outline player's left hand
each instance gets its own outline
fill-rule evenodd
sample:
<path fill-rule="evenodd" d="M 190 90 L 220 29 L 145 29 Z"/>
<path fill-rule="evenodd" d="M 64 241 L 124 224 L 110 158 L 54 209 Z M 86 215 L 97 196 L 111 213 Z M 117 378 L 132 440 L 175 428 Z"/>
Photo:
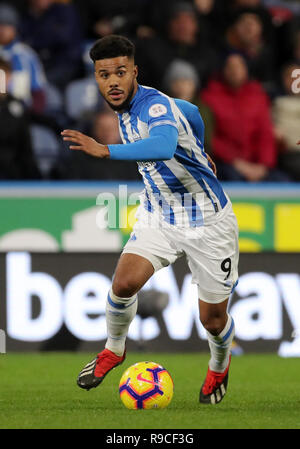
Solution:
<path fill-rule="evenodd" d="M 209 164 L 211 167 L 215 176 L 217 175 L 217 171 L 216 166 L 214 162 L 208 154 L 206 152 L 206 154 Z"/>
<path fill-rule="evenodd" d="M 94 139 L 80 132 L 75 130 L 70 130 L 68 129 L 61 132 L 64 141 L 72 142 L 77 145 L 71 145 L 69 148 L 72 150 L 79 150 L 83 151 L 92 156 L 100 158 L 108 158 L 110 154 L 107 146 L 100 144 Z"/>

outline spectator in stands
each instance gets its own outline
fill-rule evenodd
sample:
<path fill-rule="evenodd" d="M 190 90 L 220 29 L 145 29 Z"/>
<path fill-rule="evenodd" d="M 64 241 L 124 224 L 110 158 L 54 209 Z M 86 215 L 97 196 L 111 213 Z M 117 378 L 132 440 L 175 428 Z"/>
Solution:
<path fill-rule="evenodd" d="M 107 1 L 91 0 L 74 0 L 74 3 L 79 9 L 83 24 L 86 38 L 89 39 L 97 39 L 109 34 L 127 34 L 134 36 L 136 29 L 140 22 L 144 5 L 153 0 L 111 0 Z"/>
<path fill-rule="evenodd" d="M 23 104 L 9 93 L 0 93 L 0 180 L 12 180 L 35 179 L 40 179 L 41 177 L 36 164 L 33 153 L 29 128 L 29 124 L 26 112 Z M 6 88 L 8 88 L 12 75 L 12 69 L 10 63 L 0 58 L 0 70 L 5 72 Z"/>
<path fill-rule="evenodd" d="M 243 54 L 247 62 L 249 68 L 249 72 L 252 77 L 263 83 L 265 88 L 268 92 L 272 92 L 275 82 L 275 63 L 274 54 L 272 46 L 268 44 L 264 38 L 264 32 L 263 23 L 259 14 L 250 10 L 241 10 L 234 15 L 231 23 L 226 32 L 225 41 L 225 47 L 227 51 L 237 51 Z"/>
<path fill-rule="evenodd" d="M 87 180 L 140 180 L 136 163 L 128 161 L 112 161 L 109 159 L 104 159 L 98 160 L 82 152 L 71 151 L 69 159 L 65 161 L 65 165 L 61 170 L 61 177 L 66 179 Z M 117 118 L 115 114 L 109 110 L 104 109 L 93 117 L 88 123 L 86 127 L 82 128 L 81 131 L 89 133 L 98 143 L 115 144 L 120 143 L 120 138 Z"/>
<path fill-rule="evenodd" d="M 273 19 L 275 23 L 280 23 L 280 27 L 276 27 L 281 29 L 281 31 L 278 35 L 274 48 L 276 48 L 276 55 L 279 54 L 280 56 L 280 64 L 277 65 L 277 72 L 279 75 L 277 82 L 280 83 L 280 77 L 281 69 L 287 64 L 291 61 L 295 61 L 300 63 L 300 14 L 297 15 L 292 13 L 289 9 L 277 8 L 272 9 Z"/>
<path fill-rule="evenodd" d="M 261 0 L 232 0 L 232 4 L 235 6 L 240 7 L 257 7 L 261 5 Z"/>
<path fill-rule="evenodd" d="M 291 12 L 296 14 L 300 14 L 300 5 L 298 0 L 263 0 L 263 5 L 264 3 L 265 7 L 272 8 L 285 9 L 291 11 Z"/>
<path fill-rule="evenodd" d="M 215 46 L 220 46 L 222 36 L 227 25 L 228 17 L 228 5 L 226 1 L 210 0 L 190 0 L 194 5 L 197 14 L 199 25 L 201 31 L 201 35 L 205 37 L 209 42 L 214 42 Z"/>
<path fill-rule="evenodd" d="M 211 81 L 202 93 L 202 98 L 213 111 L 215 118 L 215 128 L 212 143 L 212 153 L 216 163 L 220 179 L 231 181 L 249 181 L 253 182 L 264 181 L 287 181 L 289 177 L 275 169 L 277 161 L 277 156 L 272 124 L 270 114 L 270 106 L 268 97 L 258 82 L 249 80 L 247 65 L 243 56 L 234 53 L 227 56 L 224 63 L 221 78 Z"/>
<path fill-rule="evenodd" d="M 274 51 L 276 66 L 276 73 L 278 73 L 284 64 L 288 62 L 291 58 L 291 48 L 290 37 L 291 31 L 295 17 L 294 14 L 300 13 L 300 6 L 298 0 L 292 2 L 287 0 L 282 1 L 278 0 L 234 0 L 241 2 L 248 3 L 255 2 L 259 4 L 255 8 L 258 13 L 259 13 L 264 25 L 265 36 L 272 45 L 273 49 L 277 49 Z M 268 39 L 271 35 L 272 40 Z"/>
<path fill-rule="evenodd" d="M 23 40 L 37 52 L 44 66 L 47 78 L 50 83 L 62 89 L 72 80 L 81 76 L 82 72 L 82 36 L 80 20 L 77 11 L 72 4 L 68 4 L 56 3 L 55 0 L 29 0 L 29 7 L 27 13 L 23 16 L 21 31 Z"/>
<path fill-rule="evenodd" d="M 116 144 L 121 143 L 120 134 L 119 134 L 117 118 L 115 114 L 105 107 L 105 108 L 93 117 L 92 123 L 92 134 L 95 139 L 99 142 L 107 142 L 107 144 Z"/>
<path fill-rule="evenodd" d="M 216 4 L 215 0 L 193 0 L 193 3 L 198 13 L 201 14 L 206 15 L 212 12 L 213 9 Z"/>
<path fill-rule="evenodd" d="M 228 6 L 225 1 L 213 0 L 185 0 L 188 5 L 192 6 L 197 17 L 198 24 L 201 35 L 201 39 L 205 39 L 214 42 L 218 41 L 224 27 L 224 20 L 227 17 L 225 13 Z M 140 32 L 140 28 L 148 27 L 147 33 L 149 37 L 157 34 L 161 36 L 165 34 L 165 27 L 166 23 L 169 19 L 170 13 L 176 4 L 182 4 L 184 0 L 144 0 L 144 6 L 142 10 L 141 19 L 142 26 L 138 28 L 138 36 L 141 37 Z"/>
<path fill-rule="evenodd" d="M 226 7 L 224 1 L 212 0 L 185 0 L 191 7 L 192 5 L 197 18 L 198 24 L 202 39 L 217 41 L 223 29 Z M 141 18 L 143 25 L 145 25 L 149 28 L 148 33 L 151 37 L 156 34 L 160 35 L 164 35 L 165 31 L 165 23 L 169 20 L 170 12 L 174 7 L 174 5 L 182 3 L 182 0 L 150 0 L 145 2 L 144 13 Z M 138 30 L 138 35 L 140 36 L 140 27 Z"/>
<path fill-rule="evenodd" d="M 292 45 L 293 52 L 292 55 L 295 61 L 297 61 L 300 65 L 300 27 L 299 25 L 299 29 L 294 33 Z"/>
<path fill-rule="evenodd" d="M 205 104 L 204 104 L 199 96 L 200 80 L 196 70 L 192 65 L 182 60 L 174 60 L 167 69 L 164 80 L 165 90 L 163 90 L 172 97 L 182 99 L 191 102 L 197 106 L 204 122 L 205 128 L 205 151 L 210 154 L 212 134 L 214 123 L 213 115 L 209 107 Z"/>
<path fill-rule="evenodd" d="M 293 180 L 300 181 L 300 149 L 297 143 L 299 138 L 300 120 L 300 65 L 292 62 L 286 65 L 282 71 L 282 91 L 278 97 L 273 101 L 273 119 L 275 127 L 275 133 L 278 147 L 280 151 L 279 158 L 279 166 L 292 177 Z"/>
<path fill-rule="evenodd" d="M 38 114 L 43 112 L 45 105 L 45 89 L 46 80 L 42 65 L 36 53 L 28 46 L 19 40 L 17 34 L 19 23 L 19 17 L 15 9 L 7 4 L 0 4 L 0 56 L 6 60 L 11 62 L 12 70 L 12 77 L 9 89 L 12 94 L 17 98 L 21 100 L 31 109 Z"/>
<path fill-rule="evenodd" d="M 9 0 L 9 2 L 9 4 L 15 8 L 19 13 L 19 14 L 23 14 L 26 11 L 27 7 L 27 0 Z M 7 3 L 8 1 L 8 0 L 0 0 L 0 4 L 3 3 Z"/>
<path fill-rule="evenodd" d="M 274 37 L 274 30 L 275 32 L 274 26 L 272 22 L 272 16 L 268 8 L 263 4 L 262 0 L 231 0 L 230 5 L 229 12 L 234 13 L 246 9 L 258 15 L 263 25 L 264 31 L 264 37 L 270 44 Z"/>
<path fill-rule="evenodd" d="M 210 47 L 209 43 L 199 37 L 199 28 L 196 14 L 193 6 L 186 2 L 176 3 L 171 9 L 166 24 L 165 36 L 156 36 L 152 38 L 140 40 L 137 44 L 137 49 L 136 58 L 140 71 L 139 79 L 141 84 L 150 85 L 162 90 L 165 69 L 174 59 L 182 59 L 194 65 L 201 80 L 204 83 L 208 76 L 215 70 L 217 63 L 217 55 L 213 48 Z"/>

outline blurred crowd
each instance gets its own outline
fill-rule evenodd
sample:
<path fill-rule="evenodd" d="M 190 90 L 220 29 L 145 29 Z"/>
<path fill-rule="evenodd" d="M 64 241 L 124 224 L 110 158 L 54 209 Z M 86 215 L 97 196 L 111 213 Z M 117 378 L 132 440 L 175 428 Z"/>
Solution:
<path fill-rule="evenodd" d="M 60 137 L 61 129 L 68 128 L 78 129 L 105 144 L 120 143 L 116 116 L 101 99 L 93 74 L 93 65 L 88 56 L 90 48 L 97 39 L 110 34 L 121 34 L 130 38 L 136 45 L 136 62 L 139 68 L 138 83 L 156 88 L 173 97 L 185 99 L 197 105 L 205 123 L 205 150 L 215 159 L 220 180 L 258 182 L 263 181 L 286 182 L 300 181 L 300 146 L 296 144 L 300 138 L 300 2 L 295 0 L 67 0 L 0 0 L 0 74 L 5 73 L 6 90 L 2 88 L 0 95 L 0 180 L 48 179 L 61 180 L 140 180 L 136 166 L 133 162 L 97 160 L 83 153 L 69 150 Z"/>

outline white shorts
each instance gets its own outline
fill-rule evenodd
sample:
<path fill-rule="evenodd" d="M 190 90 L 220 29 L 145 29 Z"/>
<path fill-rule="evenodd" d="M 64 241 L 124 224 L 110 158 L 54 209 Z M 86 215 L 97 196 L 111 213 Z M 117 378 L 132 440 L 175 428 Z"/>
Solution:
<path fill-rule="evenodd" d="M 219 218 L 221 219 L 213 224 L 196 228 L 182 229 L 172 226 L 155 228 L 143 225 L 138 221 L 135 225 L 129 240 L 123 249 L 123 253 L 131 253 L 139 255 L 149 260 L 156 271 L 175 262 L 178 258 L 185 256 L 192 275 L 192 283 L 198 284 L 199 299 L 209 303 L 220 303 L 229 297 L 238 282 L 238 261 L 239 257 L 237 221 L 230 203 L 225 207 L 229 210 Z"/>

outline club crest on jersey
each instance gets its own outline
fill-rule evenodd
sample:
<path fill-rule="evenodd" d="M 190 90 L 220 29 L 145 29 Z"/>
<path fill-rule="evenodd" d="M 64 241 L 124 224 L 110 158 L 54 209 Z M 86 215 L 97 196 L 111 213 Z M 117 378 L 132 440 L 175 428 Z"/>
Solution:
<path fill-rule="evenodd" d="M 167 109 L 165 105 L 161 104 L 153 104 L 149 109 L 149 115 L 154 118 L 159 117 L 167 113 Z"/>

